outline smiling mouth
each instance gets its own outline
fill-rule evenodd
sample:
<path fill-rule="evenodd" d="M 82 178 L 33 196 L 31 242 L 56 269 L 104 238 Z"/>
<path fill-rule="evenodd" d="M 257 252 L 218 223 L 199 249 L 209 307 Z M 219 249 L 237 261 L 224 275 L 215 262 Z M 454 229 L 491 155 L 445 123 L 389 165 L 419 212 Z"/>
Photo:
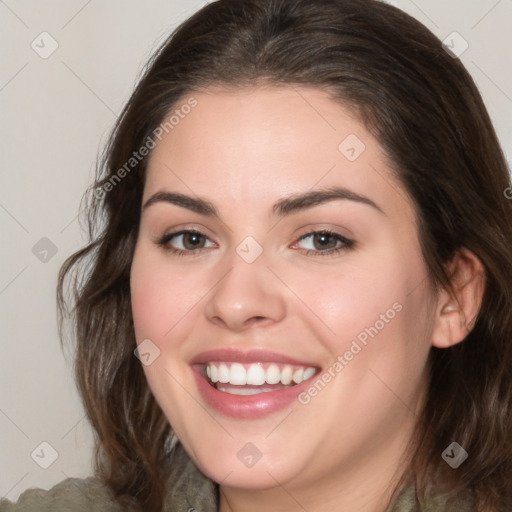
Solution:
<path fill-rule="evenodd" d="M 203 367 L 202 373 L 212 387 L 222 392 L 235 395 L 252 395 L 290 388 L 311 378 L 320 370 L 316 367 L 265 362 L 258 362 L 245 364 L 237 362 L 215 362 L 207 362 Z"/>

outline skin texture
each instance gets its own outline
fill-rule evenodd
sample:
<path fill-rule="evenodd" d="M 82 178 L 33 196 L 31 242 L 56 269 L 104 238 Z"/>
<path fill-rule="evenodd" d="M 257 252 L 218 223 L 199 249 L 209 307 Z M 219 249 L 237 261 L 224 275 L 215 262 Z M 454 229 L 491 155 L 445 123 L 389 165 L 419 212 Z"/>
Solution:
<path fill-rule="evenodd" d="M 160 356 L 144 370 L 153 393 L 190 456 L 204 473 L 221 484 L 221 510 L 337 510 L 384 511 L 389 503 L 393 484 L 404 468 L 409 452 L 407 448 L 427 387 L 426 362 L 432 343 L 443 348 L 463 340 L 468 331 L 466 325 L 477 313 L 482 290 L 479 261 L 466 250 L 451 265 L 460 285 L 459 304 L 445 290 L 435 294 L 426 279 L 427 270 L 420 250 L 413 203 L 392 172 L 377 141 L 352 113 L 325 93 L 311 88 L 261 87 L 234 91 L 211 89 L 193 95 L 198 105 L 158 142 L 149 163 L 143 203 L 159 191 L 177 192 L 210 201 L 219 213 L 212 218 L 160 200 L 143 210 L 131 275 L 132 304 L 137 343 L 149 338 L 160 350 Z M 306 406 L 295 400 L 290 407 L 251 421 L 227 417 L 210 408 L 200 396 L 190 365 L 191 359 L 203 351 L 224 348 L 271 350 L 328 369 L 365 328 L 371 327 L 397 302 L 401 309 Z M 273 205 L 282 198 L 335 186 L 344 187 L 375 202 L 381 210 L 353 200 L 331 200 L 281 217 L 273 213 Z M 164 235 L 184 228 L 199 230 L 206 236 L 204 249 L 179 256 L 169 251 L 171 247 L 183 248 L 181 236 L 161 247 L 157 241 Z M 348 249 L 325 255 L 306 234 L 324 229 L 336 232 L 356 242 Z M 253 263 L 247 263 L 235 250 L 250 235 L 264 251 Z M 353 133 L 366 149 L 352 162 L 338 146 Z M 250 441 L 263 455 L 254 467 L 247 468 L 236 455 Z"/>

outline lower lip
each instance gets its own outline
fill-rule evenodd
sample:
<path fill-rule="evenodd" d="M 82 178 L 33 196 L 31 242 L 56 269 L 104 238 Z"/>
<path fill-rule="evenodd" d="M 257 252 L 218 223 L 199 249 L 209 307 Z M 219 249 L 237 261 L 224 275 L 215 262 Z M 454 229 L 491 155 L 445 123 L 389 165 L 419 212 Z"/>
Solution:
<path fill-rule="evenodd" d="M 280 390 L 264 392 L 252 395 L 236 395 L 224 392 L 218 390 L 210 384 L 206 377 L 202 375 L 200 367 L 193 367 L 200 394 L 209 406 L 224 415 L 235 418 L 242 419 L 257 419 L 267 416 L 284 408 L 297 399 L 298 395 L 308 387 L 310 382 L 315 376 L 299 384 Z"/>

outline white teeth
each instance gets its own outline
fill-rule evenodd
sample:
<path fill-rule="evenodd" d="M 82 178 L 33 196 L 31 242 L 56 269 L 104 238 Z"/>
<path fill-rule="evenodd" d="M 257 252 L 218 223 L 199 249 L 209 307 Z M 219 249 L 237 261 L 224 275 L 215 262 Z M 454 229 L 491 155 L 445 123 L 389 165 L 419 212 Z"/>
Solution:
<path fill-rule="evenodd" d="M 230 370 L 226 364 L 222 363 L 221 363 L 218 368 L 218 381 L 221 383 L 228 383 L 230 380 Z"/>
<path fill-rule="evenodd" d="M 309 367 L 304 370 L 303 379 L 303 381 L 307 380 L 313 376 L 316 372 L 315 368 Z"/>
<path fill-rule="evenodd" d="M 266 372 L 266 382 L 269 384 L 276 384 L 280 382 L 281 374 L 279 367 L 275 364 L 271 364 L 268 368 Z"/>
<path fill-rule="evenodd" d="M 288 366 L 285 366 L 281 373 L 281 380 L 282 384 L 287 385 L 291 384 L 293 374 L 293 370 L 291 366 L 287 365 Z"/>
<path fill-rule="evenodd" d="M 252 364 L 247 371 L 247 375 L 246 379 L 248 385 L 257 385 L 261 386 L 265 383 L 266 373 L 261 364 L 257 363 L 258 364 Z"/>
<path fill-rule="evenodd" d="M 228 383 L 234 385 L 247 385 L 262 386 L 265 384 L 274 385 L 280 383 L 286 386 L 290 385 L 299 384 L 315 375 L 316 371 L 315 367 L 296 367 L 289 365 L 280 366 L 274 363 L 270 364 L 265 371 L 263 364 L 259 362 L 244 366 L 240 363 L 218 362 L 206 364 L 206 374 L 212 383 Z M 253 394 L 251 393 L 242 393 L 245 394 Z M 264 391 L 263 389 L 258 392 Z"/>
<path fill-rule="evenodd" d="M 246 371 L 243 365 L 239 363 L 235 363 L 231 365 L 230 372 L 230 377 L 229 382 L 234 385 L 246 385 L 247 383 L 246 375 Z"/>
<path fill-rule="evenodd" d="M 296 384 L 300 384 L 303 380 L 304 369 L 302 368 L 298 368 L 293 374 L 293 380 Z"/>

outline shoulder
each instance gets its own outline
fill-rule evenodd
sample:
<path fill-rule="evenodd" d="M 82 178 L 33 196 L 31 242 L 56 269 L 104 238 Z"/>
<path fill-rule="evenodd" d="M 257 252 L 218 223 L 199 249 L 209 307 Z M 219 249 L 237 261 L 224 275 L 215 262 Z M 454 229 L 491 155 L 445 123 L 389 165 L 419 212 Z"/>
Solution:
<path fill-rule="evenodd" d="M 115 500 L 111 492 L 101 480 L 93 477 L 84 479 L 70 478 L 64 480 L 49 490 L 37 489 L 29 489 L 22 493 L 16 503 L 0 498 L 0 512 L 124 512 Z M 194 464 L 179 442 L 175 444 L 169 458 L 170 470 L 164 507 L 165 512 L 186 511 L 192 509 L 203 512 L 216 512 L 218 504 L 218 494 L 217 485 L 203 474 Z"/>
<path fill-rule="evenodd" d="M 37 489 L 30 489 L 23 492 L 15 504 L 5 499 L 0 499 L 0 512 L 53 512 L 57 511 L 62 512 L 122 512 L 106 486 L 98 478 L 90 477 L 85 479 L 71 478 L 64 480 L 49 490 Z"/>
<path fill-rule="evenodd" d="M 472 512 L 476 511 L 474 497 L 472 491 L 454 491 L 430 495 L 425 501 L 420 503 L 417 495 L 415 486 L 411 485 L 402 489 L 386 512 L 450 512 L 454 510 L 458 512 Z"/>

